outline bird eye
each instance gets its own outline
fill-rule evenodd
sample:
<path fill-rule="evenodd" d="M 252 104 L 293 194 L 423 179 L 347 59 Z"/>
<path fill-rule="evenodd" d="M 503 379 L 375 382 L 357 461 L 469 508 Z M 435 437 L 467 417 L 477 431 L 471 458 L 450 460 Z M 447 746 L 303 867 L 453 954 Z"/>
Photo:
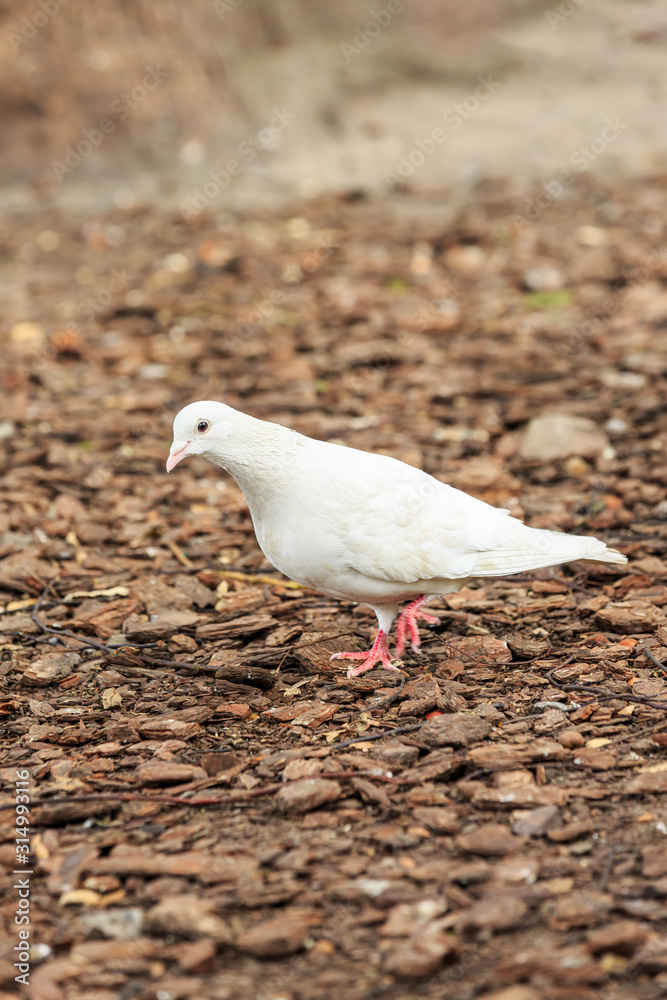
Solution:
<path fill-rule="evenodd" d="M 198 433 L 205 433 L 210 428 L 210 424 L 208 420 L 200 420 L 197 424 L 196 428 Z"/>

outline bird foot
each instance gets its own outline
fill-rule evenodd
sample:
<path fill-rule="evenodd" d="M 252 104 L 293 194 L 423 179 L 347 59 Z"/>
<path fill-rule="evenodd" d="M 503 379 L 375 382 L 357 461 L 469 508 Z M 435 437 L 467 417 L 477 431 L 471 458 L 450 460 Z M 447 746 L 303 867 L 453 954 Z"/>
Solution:
<path fill-rule="evenodd" d="M 330 659 L 359 659 L 364 662 L 350 669 L 347 674 L 348 678 L 357 676 L 371 669 L 379 662 L 387 669 L 392 670 L 399 669 L 392 664 L 387 644 L 387 634 L 379 630 L 372 648 L 367 652 L 341 652 L 333 654 Z"/>
<path fill-rule="evenodd" d="M 397 623 L 396 657 L 401 657 L 404 651 L 407 639 L 409 638 L 411 647 L 414 653 L 419 654 L 421 643 L 417 624 L 418 620 L 435 625 L 440 624 L 440 619 L 420 609 L 427 599 L 425 595 L 408 604 L 402 611 Z"/>

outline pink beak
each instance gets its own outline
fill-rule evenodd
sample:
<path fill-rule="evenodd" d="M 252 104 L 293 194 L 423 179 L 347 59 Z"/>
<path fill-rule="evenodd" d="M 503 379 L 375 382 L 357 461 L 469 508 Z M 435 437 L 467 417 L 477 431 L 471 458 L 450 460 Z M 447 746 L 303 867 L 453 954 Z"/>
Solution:
<path fill-rule="evenodd" d="M 187 449 L 190 443 L 189 441 L 173 441 L 166 464 L 166 470 L 168 474 L 186 455 Z"/>

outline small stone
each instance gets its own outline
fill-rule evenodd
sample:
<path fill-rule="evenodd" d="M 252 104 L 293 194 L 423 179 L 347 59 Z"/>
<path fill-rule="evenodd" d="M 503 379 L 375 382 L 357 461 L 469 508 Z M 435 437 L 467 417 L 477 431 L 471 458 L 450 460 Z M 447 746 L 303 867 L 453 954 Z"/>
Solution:
<path fill-rule="evenodd" d="M 667 792 L 667 770 L 657 770 L 655 771 L 645 771 L 638 774 L 629 781 L 625 787 L 625 793 L 629 795 L 651 793 L 663 793 Z"/>
<path fill-rule="evenodd" d="M 577 748 L 582 746 L 586 743 L 584 737 L 576 729 L 568 729 L 560 732 L 557 737 L 562 746 L 569 749 Z"/>
<path fill-rule="evenodd" d="M 596 613 L 593 619 L 596 625 L 610 631 L 619 632 L 626 634 L 637 633 L 646 633 L 655 631 L 657 627 L 667 623 L 667 616 L 664 610 L 647 601 L 626 602 L 610 603 Z"/>
<path fill-rule="evenodd" d="M 63 679 L 71 674 L 75 666 L 79 663 L 81 658 L 79 654 L 74 652 L 54 652 L 45 654 L 33 661 L 22 674 L 22 683 L 34 686 L 45 686 Z"/>
<path fill-rule="evenodd" d="M 392 768 L 397 768 L 408 767 L 414 764 L 417 760 L 419 756 L 419 748 L 402 743 L 400 740 L 393 740 L 388 740 L 383 746 L 379 746 L 374 752 L 374 757 L 387 763 Z"/>
<path fill-rule="evenodd" d="M 514 822 L 513 831 L 516 835 L 526 837 L 540 837 L 561 823 L 559 808 L 555 805 L 548 805 L 526 812 L 521 813 Z"/>
<path fill-rule="evenodd" d="M 192 652 L 196 652 L 198 648 L 196 641 L 190 636 L 180 633 L 175 633 L 169 640 L 167 646 L 168 650 L 173 654 L 181 655 Z"/>
<path fill-rule="evenodd" d="M 230 930 L 224 920 L 215 914 L 216 902 L 201 895 L 189 894 L 182 894 L 165 896 L 147 912 L 145 920 L 146 927 L 155 934 L 172 934 L 188 938 L 206 937 L 227 944 L 231 942 Z"/>
<path fill-rule="evenodd" d="M 172 761 L 150 760 L 139 765 L 136 772 L 138 778 L 142 784 L 159 786 L 173 784 L 179 784 L 206 779 L 207 775 L 203 768 L 195 765 L 180 763 Z"/>
<path fill-rule="evenodd" d="M 519 985 L 514 985 L 509 987 L 480 995 L 476 1000 L 543 1000 L 543 994 L 529 986 Z"/>
<path fill-rule="evenodd" d="M 523 277 L 525 285 L 532 291 L 556 290 L 563 287 L 565 283 L 565 276 L 562 271 L 549 264 L 545 264 L 525 271 Z"/>
<path fill-rule="evenodd" d="M 584 821 L 575 822 L 555 828 L 550 829 L 547 833 L 549 840 L 558 843 L 567 843 L 578 839 L 595 831 L 595 823 L 591 820 L 582 820 Z"/>
<path fill-rule="evenodd" d="M 141 735 L 145 738 L 167 739 L 174 738 L 186 740 L 202 733 L 202 728 L 197 722 L 174 718 L 157 717 L 141 724 L 139 728 Z"/>
<path fill-rule="evenodd" d="M 461 822 L 454 807 L 450 808 L 433 806 L 435 807 L 418 807 L 414 809 L 413 814 L 414 820 L 429 829 L 439 833 L 454 834 L 458 832 L 461 826 Z"/>
<path fill-rule="evenodd" d="M 313 775 L 318 773 L 322 770 L 323 762 L 316 759 L 295 758 L 288 762 L 282 773 L 284 781 L 291 781 Z"/>
<path fill-rule="evenodd" d="M 490 733 L 492 726 L 488 720 L 475 716 L 462 713 L 454 713 L 435 716 L 427 720 L 420 733 L 421 740 L 427 747 L 454 746 L 465 746 L 483 739 Z"/>
<path fill-rule="evenodd" d="M 276 807 L 282 812 L 289 813 L 303 814 L 335 800 L 341 796 L 343 790 L 337 781 L 319 778 L 305 778 L 293 784 L 280 789 L 275 798 Z"/>
<path fill-rule="evenodd" d="M 535 858 L 510 856 L 498 862 L 494 868 L 494 878 L 500 882 L 533 884 L 537 881 L 539 870 L 539 861 Z"/>
<path fill-rule="evenodd" d="M 592 890 L 580 890 L 564 896 L 557 900 L 549 922 L 551 927 L 556 930 L 568 930 L 574 927 L 584 927 L 601 923 L 607 915 L 613 903 L 613 897 L 608 894 Z"/>
<path fill-rule="evenodd" d="M 42 346 L 46 338 L 46 332 L 44 328 L 40 323 L 27 321 L 23 321 L 12 326 L 9 332 L 10 339 L 14 345 L 27 352 L 33 351 Z"/>
<path fill-rule="evenodd" d="M 183 628 L 196 625 L 200 620 L 200 616 L 194 612 L 174 610 L 167 611 L 150 621 L 142 621 L 136 614 L 127 618 L 124 624 L 124 634 L 126 639 L 131 642 L 147 642 L 168 639 L 176 634 Z"/>
<path fill-rule="evenodd" d="M 308 932 L 308 922 L 304 918 L 287 914 L 283 914 L 278 917 L 266 920 L 245 931 L 236 938 L 235 945 L 240 951 L 247 952 L 259 958 L 276 958 L 283 957 L 293 954 L 302 947 Z"/>
<path fill-rule="evenodd" d="M 435 921 L 433 925 L 428 925 L 416 936 L 403 941 L 394 942 L 385 959 L 384 968 L 388 974 L 407 979 L 421 979 L 432 975 L 437 971 L 445 957 L 454 950 L 455 944 L 454 939 L 443 932 Z"/>
<path fill-rule="evenodd" d="M 509 929 L 520 924 L 528 911 L 528 905 L 518 894 L 519 890 L 510 891 L 506 890 L 500 892 L 490 892 L 469 909 L 463 912 L 457 925 L 461 929 L 470 928 L 494 930 L 500 930 Z"/>
<path fill-rule="evenodd" d="M 482 635 L 478 636 L 470 636 L 456 637 L 448 641 L 446 647 L 446 655 L 450 658 L 463 660 L 468 666 L 480 661 L 487 664 L 491 661 L 495 663 L 510 663 L 512 659 L 512 654 L 507 641 L 491 635 Z"/>
<path fill-rule="evenodd" d="M 400 903 L 391 908 L 384 923 L 381 928 L 381 934 L 390 937 L 407 937 L 415 934 L 436 918 L 444 914 L 447 908 L 446 900 L 441 897 L 420 900 L 414 903 Z"/>
<path fill-rule="evenodd" d="M 137 907 L 102 910 L 84 909 L 78 918 L 81 928 L 86 936 L 90 935 L 93 931 L 105 938 L 119 940 L 134 940 L 141 936 L 144 920 L 143 910 Z"/>
<path fill-rule="evenodd" d="M 515 836 L 506 825 L 489 823 L 468 834 L 463 834 L 458 837 L 456 842 L 458 847 L 471 853 L 491 856 L 500 855 L 519 850 L 525 844 L 526 838 Z"/>
<path fill-rule="evenodd" d="M 563 466 L 565 473 L 573 478 L 581 478 L 587 475 L 591 470 L 590 466 L 580 455 L 575 455 L 566 459 Z"/>
<path fill-rule="evenodd" d="M 230 716 L 243 720 L 248 718 L 252 712 L 250 705 L 246 703 L 229 703 L 220 705 L 214 710 L 214 714 L 221 717 Z"/>
<path fill-rule="evenodd" d="M 648 929 L 635 921 L 629 920 L 619 920 L 599 929 L 589 933 L 587 943 L 588 948 L 593 952 L 605 952 L 610 951 L 630 957 L 639 947 L 645 943 L 648 937 Z"/>
<path fill-rule="evenodd" d="M 524 433 L 519 449 L 519 454 L 524 460 L 545 463 L 574 456 L 585 458 L 594 458 L 606 453 L 611 453 L 611 445 L 608 437 L 598 425 L 589 419 L 563 413 L 545 413 L 531 420 Z"/>
<path fill-rule="evenodd" d="M 195 941 L 181 943 L 176 952 L 176 959 L 181 970 L 196 973 L 206 973 L 212 971 L 216 953 L 216 942 L 210 938 L 202 938 Z"/>

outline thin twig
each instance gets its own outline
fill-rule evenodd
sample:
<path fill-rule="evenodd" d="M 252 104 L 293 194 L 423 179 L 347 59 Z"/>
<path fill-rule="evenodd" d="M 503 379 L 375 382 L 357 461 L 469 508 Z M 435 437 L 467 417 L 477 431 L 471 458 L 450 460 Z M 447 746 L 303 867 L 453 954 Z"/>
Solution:
<path fill-rule="evenodd" d="M 41 806 L 84 803 L 85 802 L 127 802 L 139 801 L 193 807 L 234 805 L 251 799 L 273 794 L 286 787 L 296 784 L 303 779 L 296 778 L 291 781 L 277 782 L 259 789 L 244 790 L 231 793 L 223 798 L 216 797 L 192 799 L 175 796 L 148 794 L 144 791 L 130 792 L 110 792 L 90 793 L 78 796 L 37 797 L 31 800 L 31 806 Z M 316 777 L 332 780 L 349 780 L 357 778 L 365 778 L 395 785 L 420 783 L 420 779 L 413 778 L 405 779 L 371 771 L 343 771 L 341 772 L 320 772 Z M 12 803 L 0 806 L 0 811 L 16 807 Z"/>
<path fill-rule="evenodd" d="M 277 578 L 266 576 L 249 574 L 238 571 L 226 570 L 213 570 L 223 579 L 229 579 L 243 582 L 256 583 L 278 586 L 288 589 L 299 590 L 308 590 L 313 589 L 301 584 L 287 579 L 283 580 Z"/>
<path fill-rule="evenodd" d="M 617 846 L 613 844 L 610 846 L 608 855 L 602 874 L 600 887 L 602 892 L 606 891 L 609 878 L 611 874 L 614 858 L 614 856 L 617 850 Z"/>
<path fill-rule="evenodd" d="M 347 740 L 340 743 L 333 744 L 332 748 L 336 750 L 352 745 L 356 743 L 374 740 L 379 740 L 387 736 L 393 736 L 415 731 L 421 729 L 425 722 L 421 722 L 413 725 L 402 727 L 392 730 L 385 730 L 381 732 L 358 737 Z"/>
<path fill-rule="evenodd" d="M 32 610 L 31 618 L 40 629 L 46 633 L 60 638 L 65 637 L 75 640 L 82 646 L 95 649 L 113 656 L 117 651 L 125 649 L 132 650 L 154 647 L 156 643 L 141 643 L 131 642 L 118 644 L 113 646 L 97 642 L 87 637 L 60 627 L 48 625 L 41 620 L 37 613 L 41 607 L 56 578 L 49 582 Z M 218 666 L 177 660 L 165 659 L 137 653 L 136 658 L 149 666 L 170 667 L 208 673 L 217 670 Z M 285 654 L 330 640 L 353 634 L 349 629 L 332 635 L 326 635 L 319 638 L 290 647 Z M 237 574 L 238 578 L 245 574 Z"/>
<path fill-rule="evenodd" d="M 406 683 L 406 674 L 401 674 L 400 679 L 400 683 L 392 693 L 386 697 L 375 699 L 370 702 L 368 708 L 374 710 L 386 707 L 394 702 L 401 695 Z"/>
<path fill-rule="evenodd" d="M 75 640 L 84 646 L 112 654 L 119 649 L 128 648 L 140 648 L 153 647 L 156 643 L 125 643 L 112 646 L 95 642 L 90 638 L 60 627 L 48 625 L 41 620 L 37 614 L 56 579 L 52 578 L 47 584 L 42 594 L 35 604 L 30 617 L 43 632 L 60 637 L 67 637 Z"/>
<path fill-rule="evenodd" d="M 667 666 L 666 666 L 658 660 L 650 650 L 646 644 L 638 648 L 650 661 L 664 673 L 667 674 Z"/>
<path fill-rule="evenodd" d="M 600 702 L 617 700 L 637 703 L 661 710 L 667 710 L 667 700 L 661 702 L 645 697 L 625 693 L 621 694 L 615 693 L 610 694 L 602 689 L 587 685 L 577 684 L 563 685 L 552 677 L 553 671 L 546 674 L 550 682 L 564 691 L 571 692 L 584 692 L 596 696 L 587 702 L 580 704 L 579 708 L 583 708 Z"/>

